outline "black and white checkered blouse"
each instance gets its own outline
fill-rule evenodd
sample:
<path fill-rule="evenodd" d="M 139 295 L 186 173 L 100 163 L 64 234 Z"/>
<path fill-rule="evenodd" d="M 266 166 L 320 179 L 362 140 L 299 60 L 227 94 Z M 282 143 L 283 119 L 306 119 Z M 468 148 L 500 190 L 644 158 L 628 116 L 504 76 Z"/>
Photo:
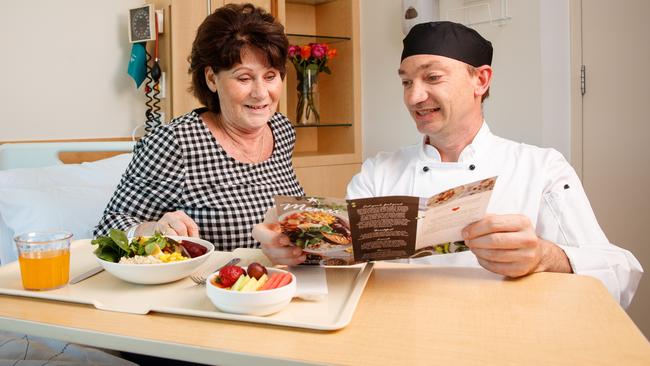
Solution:
<path fill-rule="evenodd" d="M 200 231 L 200 237 L 214 243 L 217 249 L 229 251 L 239 247 L 254 248 L 260 246 L 251 236 L 252 227 L 263 220 L 264 212 L 272 206 L 274 195 L 305 195 L 292 169 L 292 155 L 295 143 L 295 132 L 288 119 L 278 112 L 268 122 L 274 137 L 274 148 L 270 158 L 258 164 L 242 163 L 229 156 L 199 117 L 206 109 L 192 111 L 175 119 L 165 126 L 160 127 L 138 142 L 134 150 L 134 156 L 106 208 L 102 217 L 93 235 L 107 235 L 109 228 L 125 230 L 139 222 L 156 221 L 166 212 L 182 210 L 196 222 Z"/>

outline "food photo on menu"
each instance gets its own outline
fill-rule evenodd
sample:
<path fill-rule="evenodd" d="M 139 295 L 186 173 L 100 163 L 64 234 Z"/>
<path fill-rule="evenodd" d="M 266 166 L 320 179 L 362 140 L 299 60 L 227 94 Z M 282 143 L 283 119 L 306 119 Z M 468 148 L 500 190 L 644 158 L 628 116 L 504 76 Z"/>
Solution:
<path fill-rule="evenodd" d="M 467 225 L 484 217 L 497 176 L 451 188 L 431 197 L 391 196 L 346 200 L 333 198 L 276 196 L 275 201 L 279 224 L 283 233 L 288 236 L 293 244 L 302 248 L 308 254 L 305 264 L 335 266 L 345 266 L 369 261 L 419 257 L 459 252 L 468 250 L 462 239 L 461 230 Z"/>

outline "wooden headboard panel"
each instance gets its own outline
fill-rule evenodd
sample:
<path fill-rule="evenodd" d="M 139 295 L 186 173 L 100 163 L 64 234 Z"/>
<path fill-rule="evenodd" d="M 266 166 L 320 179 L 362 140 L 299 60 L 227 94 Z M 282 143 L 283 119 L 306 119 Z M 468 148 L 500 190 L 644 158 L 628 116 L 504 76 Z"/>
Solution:
<path fill-rule="evenodd" d="M 31 168 L 62 164 L 70 164 L 95 161 L 124 153 L 131 152 L 136 142 L 128 140 L 111 141 L 103 139 L 103 140 L 46 141 L 42 142 L 14 142 L 4 143 L 0 145 L 0 170 L 19 168 Z"/>
<path fill-rule="evenodd" d="M 107 158 L 128 152 L 129 151 L 82 151 L 76 152 L 66 151 L 62 151 L 57 154 L 60 161 L 64 164 L 76 164 L 86 162 L 91 162 Z"/>

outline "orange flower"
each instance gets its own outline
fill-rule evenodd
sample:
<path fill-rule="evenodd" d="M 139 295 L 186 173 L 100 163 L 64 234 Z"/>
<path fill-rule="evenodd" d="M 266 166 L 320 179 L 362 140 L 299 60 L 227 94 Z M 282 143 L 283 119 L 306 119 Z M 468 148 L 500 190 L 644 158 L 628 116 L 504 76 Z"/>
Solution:
<path fill-rule="evenodd" d="M 304 59 L 306 59 L 310 57 L 311 53 L 311 46 L 307 45 L 305 45 L 301 47 L 301 57 Z"/>
<path fill-rule="evenodd" d="M 337 50 L 324 43 L 308 43 L 310 44 L 300 46 L 298 45 L 290 45 L 288 49 L 288 58 L 294 66 L 298 75 L 304 75 L 307 69 L 308 69 L 317 73 L 324 72 L 331 75 L 331 71 L 327 65 L 329 59 L 337 55 Z"/>

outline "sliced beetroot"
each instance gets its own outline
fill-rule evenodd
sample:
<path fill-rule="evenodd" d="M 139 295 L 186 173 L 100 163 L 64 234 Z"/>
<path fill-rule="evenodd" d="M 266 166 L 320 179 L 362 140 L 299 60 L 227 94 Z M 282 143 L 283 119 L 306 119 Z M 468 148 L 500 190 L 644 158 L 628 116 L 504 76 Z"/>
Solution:
<path fill-rule="evenodd" d="M 182 245 L 192 258 L 198 257 L 206 253 L 207 252 L 207 248 L 199 244 L 190 241 L 184 240 L 182 240 L 180 244 Z"/>

